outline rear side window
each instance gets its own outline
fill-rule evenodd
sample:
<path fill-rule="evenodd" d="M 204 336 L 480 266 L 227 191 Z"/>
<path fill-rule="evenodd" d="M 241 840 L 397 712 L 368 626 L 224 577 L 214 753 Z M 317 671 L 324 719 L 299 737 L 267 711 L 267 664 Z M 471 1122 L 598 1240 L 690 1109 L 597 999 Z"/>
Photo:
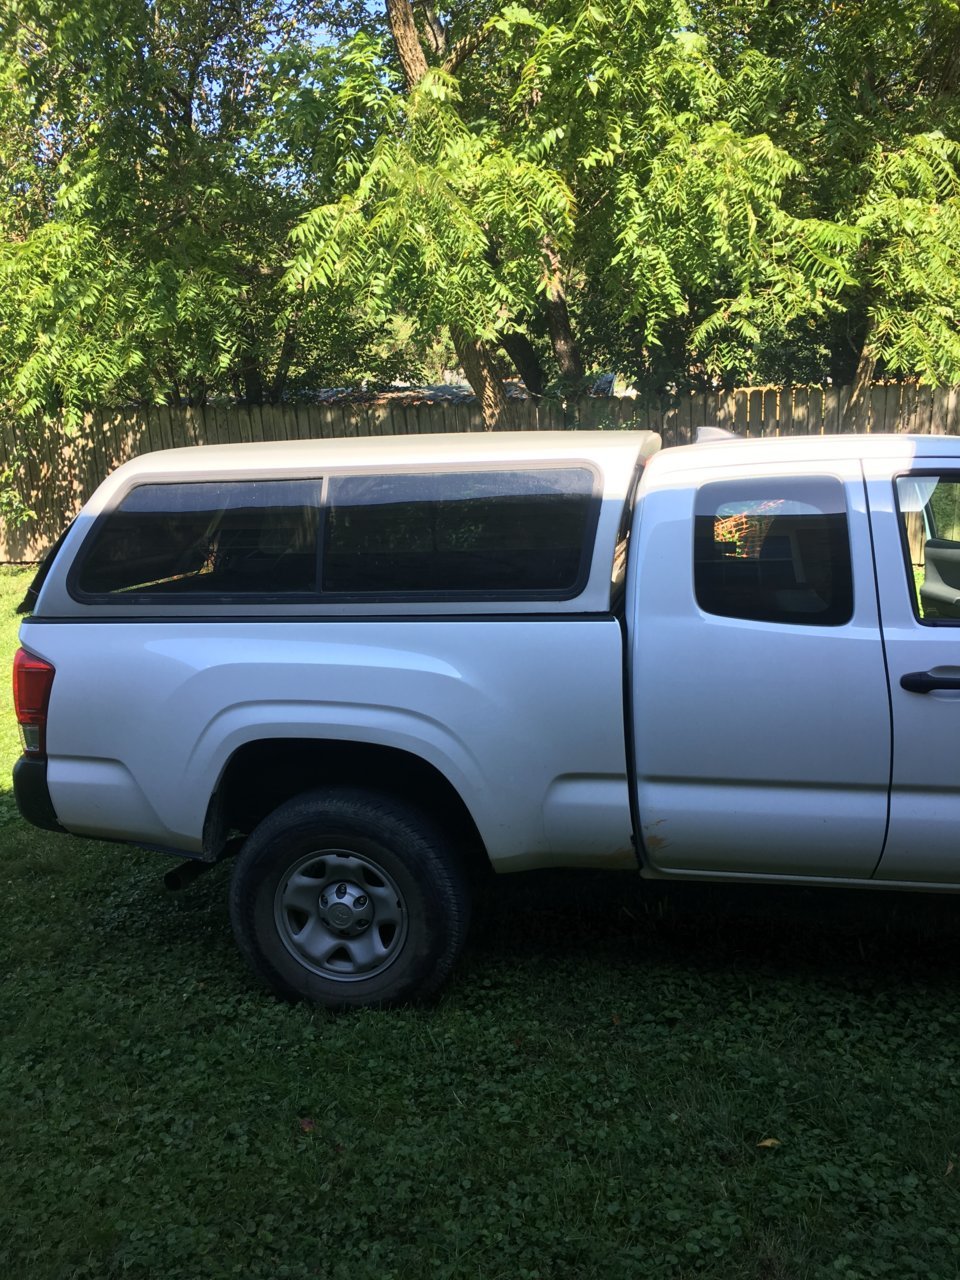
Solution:
<path fill-rule="evenodd" d="M 322 480 L 229 481 L 143 484 L 128 491 L 116 509 L 100 518 L 82 550 L 69 586 L 80 598 L 100 602 L 265 599 L 304 597 L 496 599 L 514 597 L 563 599 L 576 595 L 586 584 L 599 508 L 594 472 L 584 465 L 556 468 L 337 476 Z"/>
<path fill-rule="evenodd" d="M 595 475 L 586 466 L 561 468 L 333 477 L 330 482 L 323 540 L 321 591 L 352 596 L 504 597 L 518 595 L 562 599 L 580 592 L 586 580 L 599 505 L 594 499 Z"/>
<path fill-rule="evenodd" d="M 320 485 L 318 480 L 143 484 L 129 491 L 117 509 L 99 522 L 84 553 L 75 585 L 81 596 L 163 600 L 188 596 L 278 596 L 316 591 Z"/>
<path fill-rule="evenodd" d="M 694 573 L 697 602 L 704 611 L 715 615 L 782 624 L 836 626 L 849 622 L 853 609 L 852 575 L 845 499 L 842 484 L 831 478 L 814 477 L 776 481 L 770 479 L 712 483 L 702 487 L 696 501 Z"/>

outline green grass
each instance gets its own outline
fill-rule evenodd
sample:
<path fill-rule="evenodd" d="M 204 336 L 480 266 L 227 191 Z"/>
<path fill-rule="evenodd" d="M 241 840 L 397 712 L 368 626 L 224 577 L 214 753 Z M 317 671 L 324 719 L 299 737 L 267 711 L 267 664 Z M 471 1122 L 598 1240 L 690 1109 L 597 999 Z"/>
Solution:
<path fill-rule="evenodd" d="M 0 926 L 0 1277 L 6 1280 L 247 1278 L 557 1280 L 711 1277 L 717 1280 L 960 1276 L 960 1153 L 960 900 L 841 893 L 670 891 L 635 899 L 625 880 L 558 878 L 501 883 L 445 996 L 434 1009 L 338 1017 L 277 1003 L 254 984 L 233 947 L 224 900 L 229 868 L 219 866 L 179 897 L 164 892 L 162 856 L 32 831 L 16 818 L 7 792 L 0 801 L 3 914 Z M 22 573 L 0 572 L 5 654 L 15 645 L 11 606 L 25 585 Z M 1 739 L 9 763 L 19 749 L 8 704 Z"/>

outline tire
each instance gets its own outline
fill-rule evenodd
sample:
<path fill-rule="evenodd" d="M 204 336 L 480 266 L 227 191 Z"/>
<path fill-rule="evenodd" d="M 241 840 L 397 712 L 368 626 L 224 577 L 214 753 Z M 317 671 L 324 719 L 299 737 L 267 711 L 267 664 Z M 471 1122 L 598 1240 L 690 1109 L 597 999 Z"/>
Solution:
<path fill-rule="evenodd" d="M 304 999 L 331 1009 L 389 1006 L 428 998 L 440 988 L 461 951 L 469 921 L 469 895 L 465 874 L 445 848 L 442 838 L 425 817 L 390 798 L 357 789 L 338 788 L 302 794 L 279 807 L 253 830 L 238 856 L 230 887 L 230 916 L 238 945 L 256 973 L 284 1000 Z"/>

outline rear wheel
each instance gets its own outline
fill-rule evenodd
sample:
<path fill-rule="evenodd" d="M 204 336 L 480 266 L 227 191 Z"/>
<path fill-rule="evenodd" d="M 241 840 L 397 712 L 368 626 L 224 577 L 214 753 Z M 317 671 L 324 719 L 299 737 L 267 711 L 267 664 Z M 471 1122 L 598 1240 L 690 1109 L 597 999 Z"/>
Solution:
<path fill-rule="evenodd" d="M 255 970 L 284 999 L 302 998 L 335 1009 L 393 1004 L 429 997 L 442 985 L 462 947 L 470 914 L 466 877 L 427 818 L 388 798 L 352 788 L 307 793 L 282 805 L 252 832 L 237 859 L 230 892 L 231 919 L 239 946 Z"/>

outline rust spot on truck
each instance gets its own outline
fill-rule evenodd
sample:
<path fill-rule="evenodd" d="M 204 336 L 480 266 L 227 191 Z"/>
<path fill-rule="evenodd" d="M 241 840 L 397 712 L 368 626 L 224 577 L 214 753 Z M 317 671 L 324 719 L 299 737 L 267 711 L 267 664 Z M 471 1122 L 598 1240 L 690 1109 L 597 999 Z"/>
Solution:
<path fill-rule="evenodd" d="M 655 829 L 663 823 L 665 819 L 659 819 L 644 829 L 644 845 L 649 852 L 655 853 L 663 849 L 669 845 L 669 840 L 664 836 L 656 833 Z"/>
<path fill-rule="evenodd" d="M 612 870 L 637 870 L 637 853 L 632 843 L 630 845 L 616 850 L 596 861 L 591 865 L 600 866 Z"/>

